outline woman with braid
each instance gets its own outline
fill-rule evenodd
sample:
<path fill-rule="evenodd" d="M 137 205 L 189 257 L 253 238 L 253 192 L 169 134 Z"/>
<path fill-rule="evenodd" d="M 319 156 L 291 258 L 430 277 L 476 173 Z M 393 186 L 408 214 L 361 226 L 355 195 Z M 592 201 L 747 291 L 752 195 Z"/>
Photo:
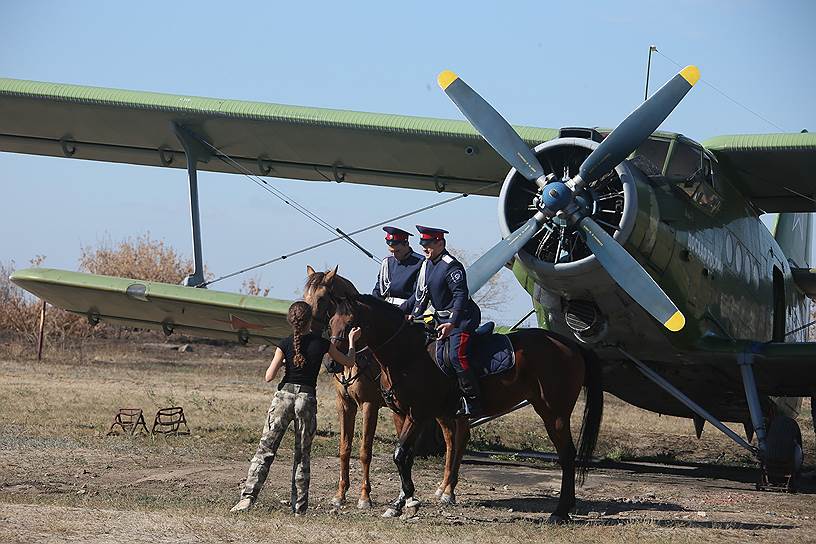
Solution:
<path fill-rule="evenodd" d="M 311 332 L 312 309 L 306 302 L 298 301 L 291 305 L 288 312 L 287 320 L 292 327 L 293 334 L 281 341 L 265 374 L 265 381 L 270 382 L 275 379 L 281 367 L 285 365 L 284 376 L 279 385 L 267 414 L 267 423 L 256 453 L 251 461 L 239 502 L 232 508 L 230 512 L 244 512 L 252 507 L 265 480 L 278 448 L 288 426 L 294 420 L 295 439 L 291 497 L 290 504 L 295 515 L 304 513 L 308 506 L 308 494 L 310 479 L 310 450 L 317 426 L 316 380 L 323 357 L 327 352 L 336 361 L 346 366 L 354 366 L 356 358 L 354 345 L 360 334 L 360 329 L 356 327 L 351 330 L 349 337 L 350 345 L 348 355 L 342 353 L 332 344 L 317 333 Z"/>

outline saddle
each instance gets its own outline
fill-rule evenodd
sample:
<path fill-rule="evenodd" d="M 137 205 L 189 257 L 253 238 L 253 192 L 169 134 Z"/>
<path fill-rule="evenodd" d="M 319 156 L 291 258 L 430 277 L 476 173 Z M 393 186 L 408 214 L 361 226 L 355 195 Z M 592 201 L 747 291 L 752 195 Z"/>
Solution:
<path fill-rule="evenodd" d="M 515 356 L 513 347 L 509 336 L 504 334 L 493 334 L 495 324 L 492 322 L 486 322 L 475 330 L 470 340 L 468 357 L 472 368 L 477 378 L 483 378 L 487 376 L 501 374 L 513 368 L 515 364 Z M 455 377 L 450 358 L 450 342 L 439 342 L 433 339 L 430 341 L 436 345 L 431 352 L 435 355 L 433 359 L 440 371 L 448 377 Z M 430 331 L 435 335 L 435 329 Z"/>

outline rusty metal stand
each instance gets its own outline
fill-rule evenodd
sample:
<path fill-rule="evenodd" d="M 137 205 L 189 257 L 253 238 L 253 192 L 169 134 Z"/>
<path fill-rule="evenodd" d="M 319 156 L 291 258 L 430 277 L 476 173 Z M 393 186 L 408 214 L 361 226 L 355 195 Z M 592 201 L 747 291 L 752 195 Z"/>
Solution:
<path fill-rule="evenodd" d="M 167 434 L 180 435 L 189 435 L 190 433 L 182 407 L 171 407 L 161 409 L 157 411 L 151 431 L 152 435 L 158 434 L 169 435 Z M 182 424 L 184 426 L 184 430 L 179 429 Z"/>
<path fill-rule="evenodd" d="M 42 355 L 44 335 L 44 330 L 46 310 L 46 302 L 47 301 L 43 300 L 40 315 L 40 319 L 38 331 L 38 349 L 37 360 L 40 361 L 42 360 Z"/>
<path fill-rule="evenodd" d="M 138 428 L 146 434 L 148 433 L 143 415 L 142 409 L 138 408 L 120 408 L 118 413 L 115 415 L 107 436 L 118 435 L 117 427 L 121 428 L 122 432 L 133 435 Z"/>

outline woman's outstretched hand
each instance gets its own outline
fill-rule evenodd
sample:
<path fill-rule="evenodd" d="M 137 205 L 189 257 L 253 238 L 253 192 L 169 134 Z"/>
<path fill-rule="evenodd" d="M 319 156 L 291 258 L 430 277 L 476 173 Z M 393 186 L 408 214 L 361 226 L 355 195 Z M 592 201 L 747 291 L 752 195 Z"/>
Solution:
<path fill-rule="evenodd" d="M 356 342 L 359 338 L 361 334 L 361 328 L 359 327 L 353 327 L 350 332 L 349 336 L 351 341 Z"/>

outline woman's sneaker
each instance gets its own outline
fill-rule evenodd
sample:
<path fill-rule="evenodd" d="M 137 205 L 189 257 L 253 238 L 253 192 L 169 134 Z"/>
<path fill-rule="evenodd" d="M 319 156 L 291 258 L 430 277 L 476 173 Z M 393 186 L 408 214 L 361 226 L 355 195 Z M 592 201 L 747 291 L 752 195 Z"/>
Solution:
<path fill-rule="evenodd" d="M 251 509 L 254 503 L 254 499 L 248 497 L 240 499 L 235 506 L 231 508 L 230 513 L 238 513 L 245 512 Z"/>

